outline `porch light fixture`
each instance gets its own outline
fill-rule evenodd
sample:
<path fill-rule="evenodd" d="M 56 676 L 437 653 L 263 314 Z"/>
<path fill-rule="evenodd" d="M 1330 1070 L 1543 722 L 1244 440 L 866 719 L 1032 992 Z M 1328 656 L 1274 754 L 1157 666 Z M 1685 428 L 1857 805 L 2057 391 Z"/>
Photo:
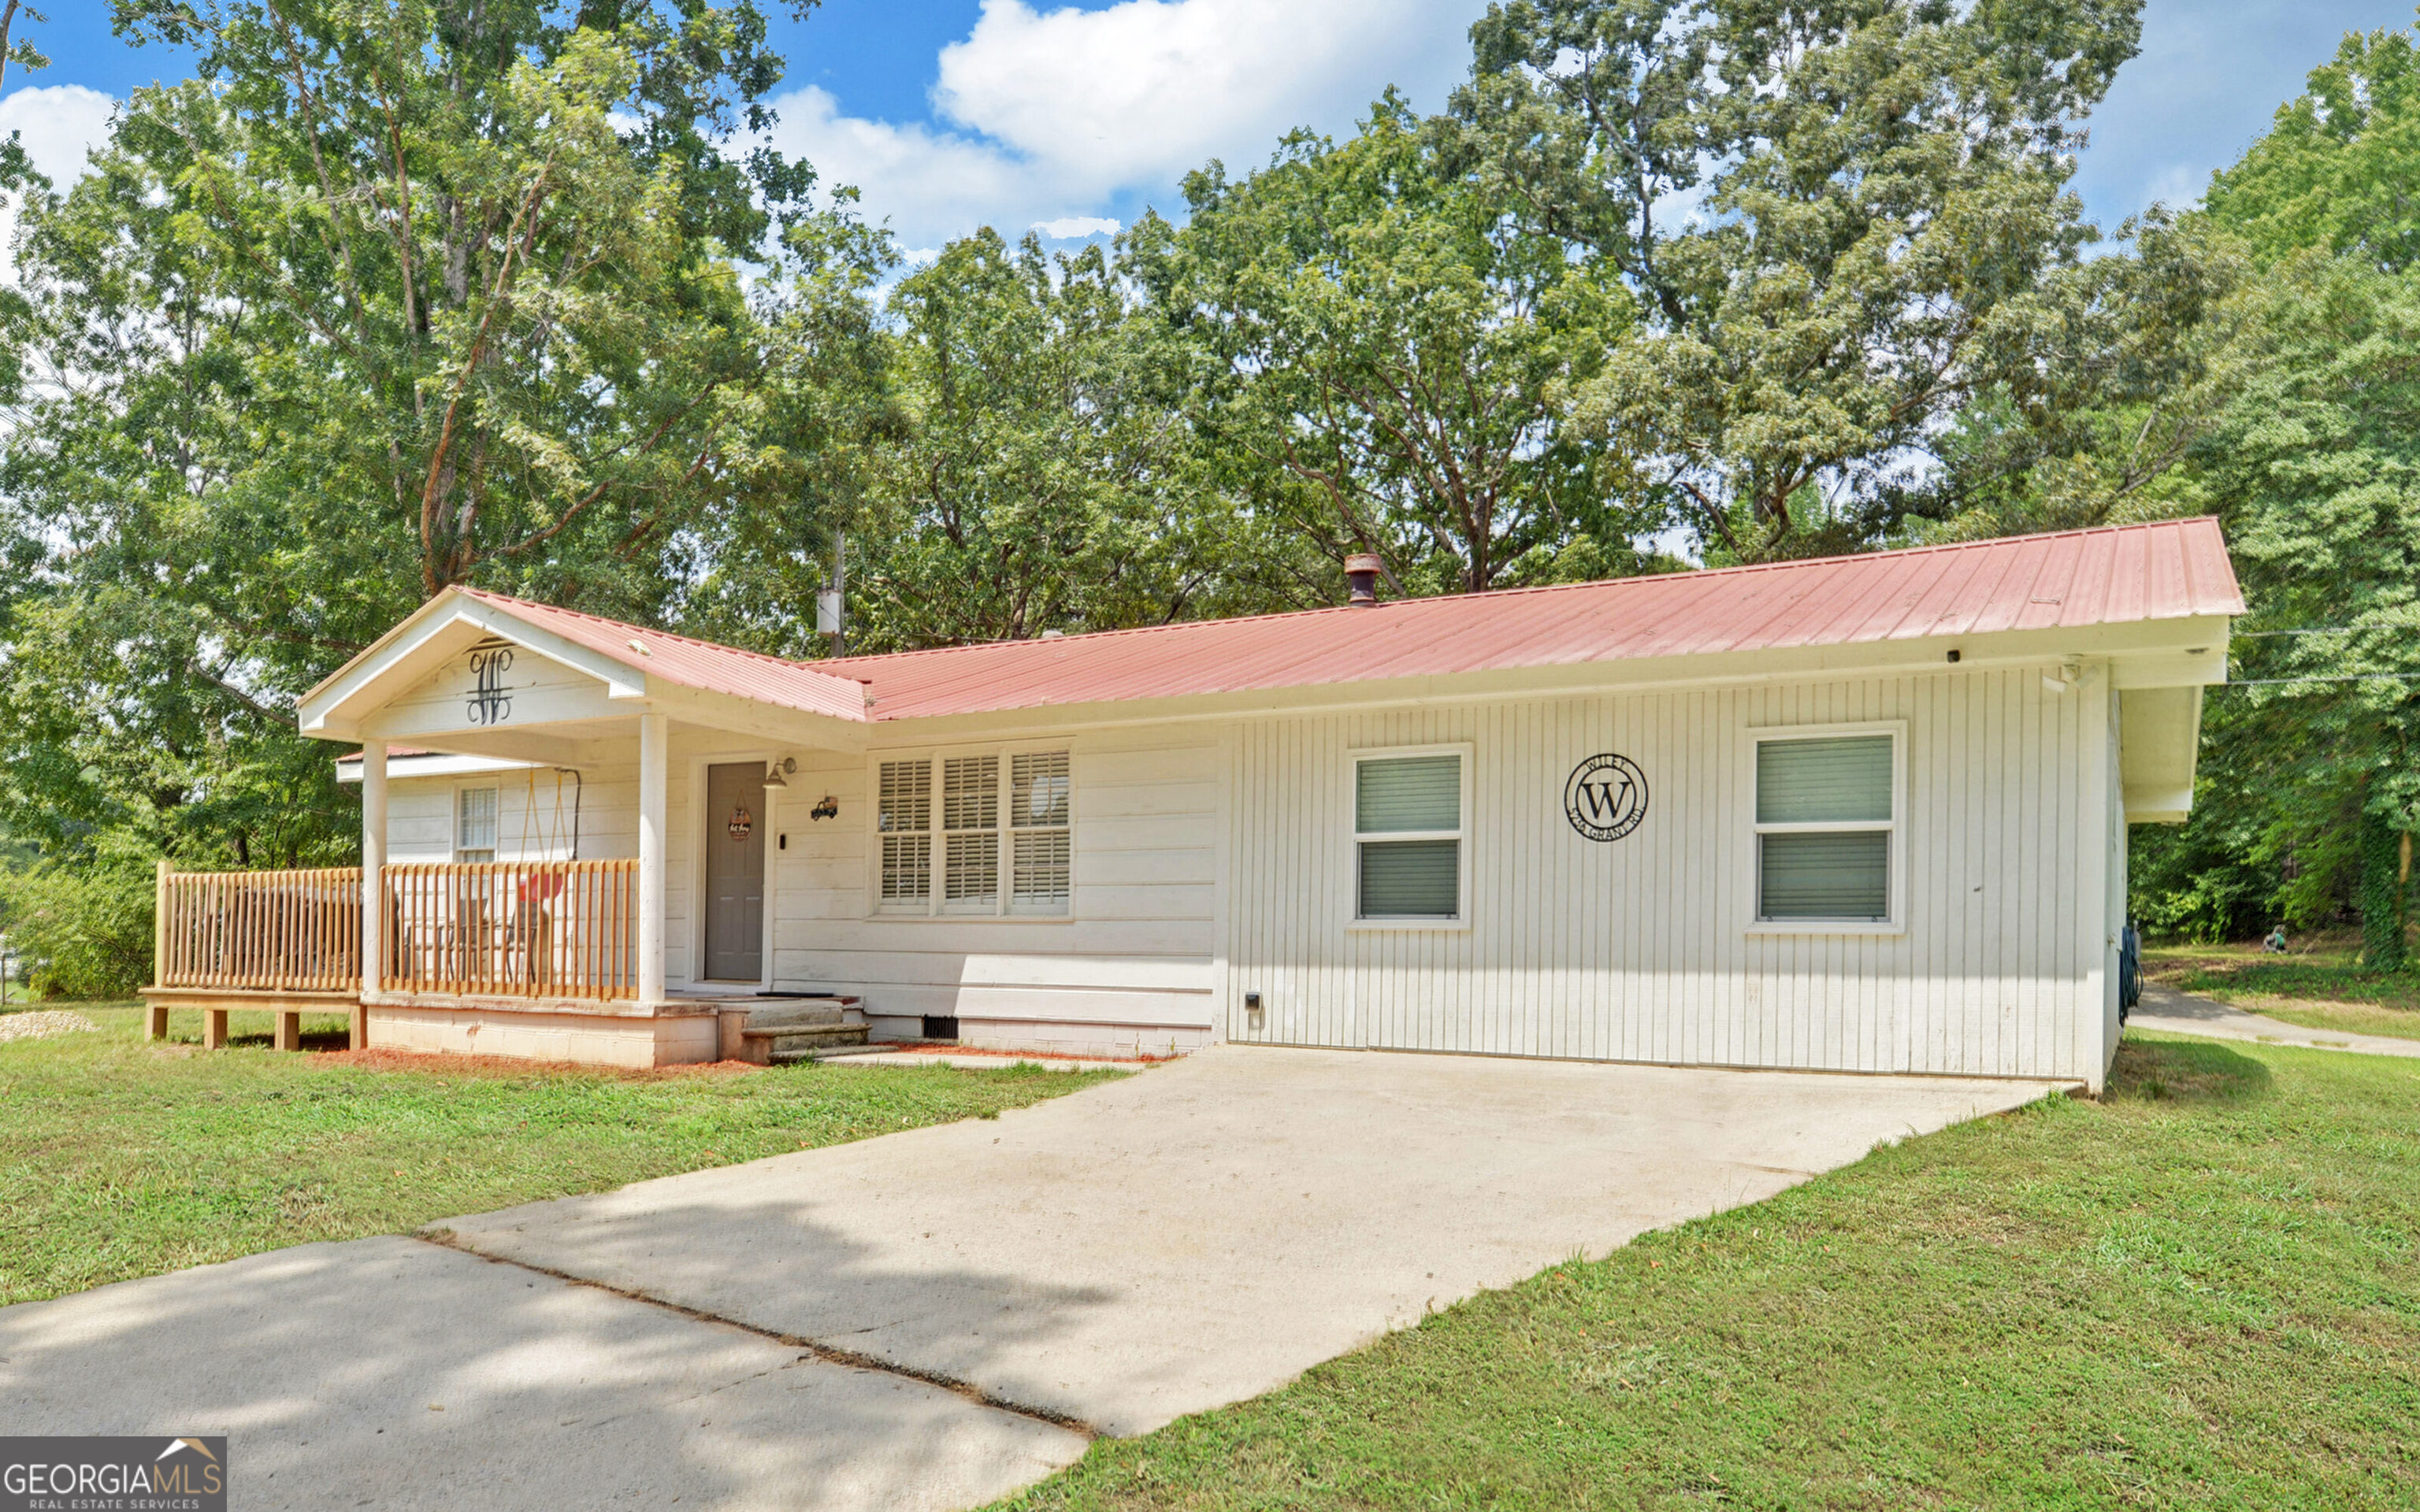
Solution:
<path fill-rule="evenodd" d="M 762 784 L 768 788 L 787 788 L 787 775 L 796 771 L 797 765 L 794 758 L 784 757 L 776 762 L 769 763 Z"/>

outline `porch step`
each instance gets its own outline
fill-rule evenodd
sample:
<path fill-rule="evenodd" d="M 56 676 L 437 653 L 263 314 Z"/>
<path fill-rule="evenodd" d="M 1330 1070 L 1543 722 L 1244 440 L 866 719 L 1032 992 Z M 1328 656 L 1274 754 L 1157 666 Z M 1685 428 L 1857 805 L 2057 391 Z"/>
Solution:
<path fill-rule="evenodd" d="M 740 1037 L 751 1045 L 747 1058 L 760 1063 L 783 1064 L 812 1058 L 822 1053 L 864 1044 L 868 1032 L 857 997 L 830 995 L 776 999 L 752 1006 Z"/>
<path fill-rule="evenodd" d="M 769 1059 L 772 1064 L 786 1064 L 819 1058 L 825 1055 L 862 1046 L 868 1041 L 865 1025 L 835 1025 L 820 1026 L 794 1026 L 769 1035 L 770 1044 Z"/>
<path fill-rule="evenodd" d="M 791 1026 L 814 1027 L 839 1025 L 846 1022 L 846 1011 L 837 1000 L 812 1000 L 778 1007 L 751 1009 L 744 1032 L 753 1035 Z"/>

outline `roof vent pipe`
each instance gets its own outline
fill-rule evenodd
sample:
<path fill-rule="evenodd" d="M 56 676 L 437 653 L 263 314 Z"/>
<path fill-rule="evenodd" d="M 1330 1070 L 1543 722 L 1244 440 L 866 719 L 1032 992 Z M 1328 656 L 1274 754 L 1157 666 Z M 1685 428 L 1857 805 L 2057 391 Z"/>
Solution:
<path fill-rule="evenodd" d="M 1349 606 L 1359 608 L 1376 607 L 1377 602 L 1375 587 L 1377 576 L 1382 569 L 1382 561 L 1376 554 L 1358 553 L 1347 556 L 1343 564 L 1349 586 Z"/>

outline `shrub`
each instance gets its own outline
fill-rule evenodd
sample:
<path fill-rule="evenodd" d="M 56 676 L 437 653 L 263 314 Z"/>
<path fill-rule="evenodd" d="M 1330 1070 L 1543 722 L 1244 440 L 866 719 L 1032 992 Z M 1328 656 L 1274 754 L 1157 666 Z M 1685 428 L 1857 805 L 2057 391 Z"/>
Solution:
<path fill-rule="evenodd" d="M 147 981 L 151 967 L 155 894 L 155 857 L 129 846 L 114 846 L 74 861 L 54 860 L 12 870 L 0 868 L 0 932 L 6 932 L 11 954 L 30 963 L 30 986 L 39 996 L 124 997 Z"/>

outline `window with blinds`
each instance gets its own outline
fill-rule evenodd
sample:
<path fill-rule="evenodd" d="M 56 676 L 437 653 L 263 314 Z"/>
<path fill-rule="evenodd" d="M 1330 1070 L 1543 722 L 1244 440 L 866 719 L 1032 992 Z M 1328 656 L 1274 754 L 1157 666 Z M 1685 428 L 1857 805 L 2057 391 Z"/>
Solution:
<path fill-rule="evenodd" d="M 1457 920 L 1462 917 L 1461 893 L 1464 832 L 1464 756 L 1458 753 L 1361 757 L 1356 761 L 1355 825 L 1357 851 L 1357 918 L 1365 920 Z"/>
<path fill-rule="evenodd" d="M 1885 922 L 1890 918 L 1892 854 L 1897 825 L 1894 735 L 1863 733 L 1836 736 L 1759 739 L 1756 748 L 1755 824 L 1758 836 L 1759 918 L 1775 921 Z"/>
<path fill-rule="evenodd" d="M 1071 796 L 1068 752 L 1019 752 L 1011 758 L 1010 825 L 1013 848 L 1010 913 L 1047 916 L 1066 914 L 1070 903 Z"/>
<path fill-rule="evenodd" d="M 1072 813 L 1069 752 L 979 753 L 878 764 L 879 909 L 884 912 L 923 915 L 1065 917 L 1071 906 Z"/>
<path fill-rule="evenodd" d="M 995 915 L 999 910 L 1000 807 L 999 757 L 951 757 L 943 763 L 944 912 Z"/>
<path fill-rule="evenodd" d="M 876 825 L 880 840 L 880 900 L 886 907 L 927 904 L 931 895 L 932 847 L 931 760 L 881 763 L 879 769 Z"/>
<path fill-rule="evenodd" d="M 458 789 L 455 861 L 466 864 L 488 864 L 495 862 L 498 839 L 498 788 L 492 787 Z"/>

